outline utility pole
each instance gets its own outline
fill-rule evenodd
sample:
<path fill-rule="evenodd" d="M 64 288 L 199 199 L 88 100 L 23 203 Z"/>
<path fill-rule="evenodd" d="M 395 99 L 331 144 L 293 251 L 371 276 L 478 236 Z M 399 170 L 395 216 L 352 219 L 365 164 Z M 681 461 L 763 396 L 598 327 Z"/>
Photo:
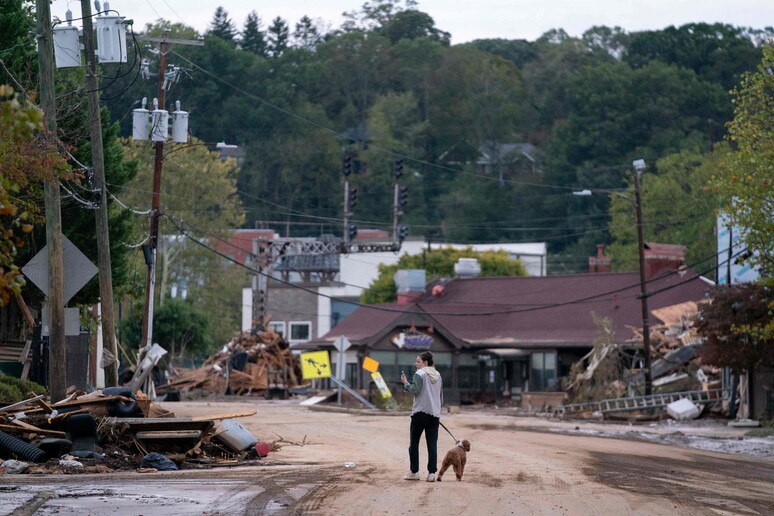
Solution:
<path fill-rule="evenodd" d="M 98 85 L 98 79 L 96 73 L 94 36 L 91 7 L 89 0 L 81 0 L 81 5 L 83 20 L 83 40 L 86 57 L 86 79 L 88 99 L 91 154 L 95 180 L 95 187 L 99 192 L 99 205 L 95 214 L 98 257 L 98 269 L 101 305 L 101 320 L 103 345 L 115 359 L 105 370 L 105 386 L 116 386 L 118 382 L 118 354 L 115 329 L 109 231 L 108 220 L 107 197 L 105 187 L 105 175 L 104 156 Z"/>
<path fill-rule="evenodd" d="M 148 268 L 146 279 L 145 303 L 144 307 L 142 331 L 140 347 L 150 349 L 152 342 L 153 318 L 155 286 L 156 259 L 158 244 L 160 209 L 160 195 L 165 134 L 157 134 L 155 125 L 152 130 L 155 151 L 150 224 L 149 225 L 149 233 L 148 252 L 146 256 L 146 261 Z M 201 46 L 205 44 L 201 41 L 194 41 L 170 39 L 165 36 L 160 38 L 152 37 L 142 37 L 138 39 L 159 43 L 158 104 L 157 109 L 164 110 L 165 104 L 165 93 L 166 79 L 171 77 L 165 77 L 167 73 L 167 61 L 166 56 L 168 43 Z M 154 124 L 159 122 L 154 117 Z M 179 76 L 175 74 L 175 81 Z M 176 74 L 180 72 L 171 72 Z"/>
<path fill-rule="evenodd" d="M 640 175 L 645 169 L 645 164 L 644 160 L 637 160 L 633 162 L 634 171 L 635 209 L 637 229 L 638 251 L 640 280 L 642 320 L 644 368 L 645 390 L 645 395 L 652 395 L 651 349 L 650 342 L 649 315 L 646 286 L 646 276 L 645 269 L 643 225 L 641 199 Z"/>
<path fill-rule="evenodd" d="M 164 140 L 154 142 L 155 151 L 154 168 L 149 234 L 150 259 L 148 260 L 148 269 L 146 279 L 146 288 L 141 343 L 141 348 L 146 345 L 148 350 L 152 344 L 153 310 L 155 283 L 155 269 L 158 234 L 160 202 L 160 193 L 163 158 Z M 167 65 L 166 59 L 167 47 L 166 39 L 162 39 L 160 43 L 158 81 L 158 109 L 164 109 L 165 103 L 164 76 Z"/>
<path fill-rule="evenodd" d="M 64 286 L 62 240 L 61 201 L 58 179 L 53 178 L 44 182 L 45 198 L 46 239 L 48 247 L 49 279 L 49 293 L 48 304 L 50 312 L 49 323 L 49 388 L 51 400 L 58 401 L 65 397 L 66 389 L 66 353 L 64 319 Z M 47 133 L 45 137 L 53 143 L 52 147 L 56 148 L 57 136 L 56 110 L 54 84 L 54 68 L 53 37 L 51 23 L 50 4 L 48 0 L 36 0 L 36 14 L 38 49 L 40 103 L 44 112 Z"/>

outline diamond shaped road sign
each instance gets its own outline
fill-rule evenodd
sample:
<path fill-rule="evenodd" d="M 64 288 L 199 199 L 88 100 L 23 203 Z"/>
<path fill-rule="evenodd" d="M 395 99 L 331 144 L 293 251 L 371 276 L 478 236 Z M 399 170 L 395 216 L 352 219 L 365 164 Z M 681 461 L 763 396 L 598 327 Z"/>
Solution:
<path fill-rule="evenodd" d="M 344 336 L 340 336 L 334 341 L 333 345 L 338 351 L 343 352 L 347 350 L 351 345 L 351 343 L 348 338 Z"/>
<path fill-rule="evenodd" d="M 64 275 L 64 300 L 65 304 L 98 272 L 98 268 L 67 238 L 62 234 L 62 244 Z M 41 290 L 47 296 L 49 292 L 48 249 L 48 244 L 32 258 L 22 269 L 25 276 Z"/>

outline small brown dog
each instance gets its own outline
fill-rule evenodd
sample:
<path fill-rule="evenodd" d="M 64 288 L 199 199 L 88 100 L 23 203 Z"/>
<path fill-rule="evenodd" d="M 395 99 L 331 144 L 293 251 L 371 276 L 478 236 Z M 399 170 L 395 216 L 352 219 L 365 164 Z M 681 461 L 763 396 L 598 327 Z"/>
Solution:
<path fill-rule="evenodd" d="M 460 440 L 455 447 L 454 447 L 447 452 L 437 476 L 437 481 L 442 481 L 442 476 L 451 465 L 459 482 L 462 478 L 466 462 L 466 452 L 470 451 L 470 442 L 467 440 Z"/>

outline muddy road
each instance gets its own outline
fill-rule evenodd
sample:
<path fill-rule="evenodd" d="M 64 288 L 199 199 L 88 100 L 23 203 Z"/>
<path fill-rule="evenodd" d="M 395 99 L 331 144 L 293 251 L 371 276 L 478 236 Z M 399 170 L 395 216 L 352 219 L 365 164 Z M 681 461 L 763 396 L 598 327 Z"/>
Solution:
<path fill-rule="evenodd" d="M 448 472 L 443 482 L 409 482 L 401 479 L 408 469 L 408 417 L 308 410 L 290 402 L 194 402 L 164 404 L 180 417 L 257 410 L 256 415 L 239 421 L 261 439 L 286 441 L 279 451 L 270 454 L 262 466 L 191 470 L 154 474 L 118 473 L 103 475 L 5 475 L 0 478 L 0 513 L 18 516 L 29 514 L 153 515 L 268 514 L 412 514 L 619 515 L 774 514 L 774 440 L 761 443 L 764 457 L 704 451 L 656 443 L 616 438 L 603 437 L 605 425 L 595 425 L 592 436 L 584 423 L 554 423 L 516 418 L 490 411 L 466 411 L 441 418 L 457 438 L 470 439 L 472 447 L 462 483 Z M 442 428 L 439 440 L 439 460 L 455 442 Z M 419 449 L 423 479 L 426 456 L 424 442 Z M 743 433 L 728 431 L 723 434 L 734 443 Z M 707 439 L 719 438 L 701 429 Z M 725 441 L 716 440 L 721 450 Z"/>

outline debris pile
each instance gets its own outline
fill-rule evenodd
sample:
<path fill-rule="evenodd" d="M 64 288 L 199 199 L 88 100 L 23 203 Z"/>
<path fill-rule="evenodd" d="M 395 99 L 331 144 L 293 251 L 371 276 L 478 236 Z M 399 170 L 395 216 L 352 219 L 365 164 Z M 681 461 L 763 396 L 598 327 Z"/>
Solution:
<path fill-rule="evenodd" d="M 286 397 L 289 389 L 300 387 L 301 372 L 299 360 L 294 357 L 288 345 L 279 334 L 269 331 L 261 332 L 242 332 L 236 336 L 218 352 L 209 357 L 198 369 L 176 369 L 166 385 L 158 386 L 156 390 L 160 394 L 173 391 L 184 392 L 196 389 L 212 394 L 258 395 L 269 396 L 274 391 L 279 391 Z"/>
<path fill-rule="evenodd" d="M 185 469 L 251 463 L 277 448 L 274 443 L 261 442 L 248 430 L 238 423 L 235 418 L 250 416 L 256 412 L 227 414 L 196 418 L 179 418 L 150 400 L 140 392 L 133 394 L 127 387 L 113 387 L 87 394 L 79 390 L 65 399 L 52 404 L 46 402 L 43 395 L 34 395 L 23 401 L 0 408 L 0 472 L 57 473 L 99 473 L 117 470 L 137 469 L 140 473 L 171 469 Z"/>
<path fill-rule="evenodd" d="M 698 309 L 697 303 L 689 302 L 652 311 L 663 323 L 650 327 L 652 396 L 648 400 L 644 393 L 645 376 L 643 371 L 642 346 L 642 328 L 628 327 L 636 336 L 618 344 L 613 336 L 611 320 L 597 319 L 600 332 L 591 351 L 571 367 L 569 380 L 565 386 L 570 395 L 570 403 L 561 408 L 563 411 L 594 412 L 636 411 L 641 408 L 665 408 L 674 396 L 666 396 L 675 393 L 685 393 L 685 397 L 696 402 L 710 405 L 715 401 L 722 401 L 720 369 L 701 364 L 696 354 L 703 344 L 694 327 L 694 322 Z"/>

